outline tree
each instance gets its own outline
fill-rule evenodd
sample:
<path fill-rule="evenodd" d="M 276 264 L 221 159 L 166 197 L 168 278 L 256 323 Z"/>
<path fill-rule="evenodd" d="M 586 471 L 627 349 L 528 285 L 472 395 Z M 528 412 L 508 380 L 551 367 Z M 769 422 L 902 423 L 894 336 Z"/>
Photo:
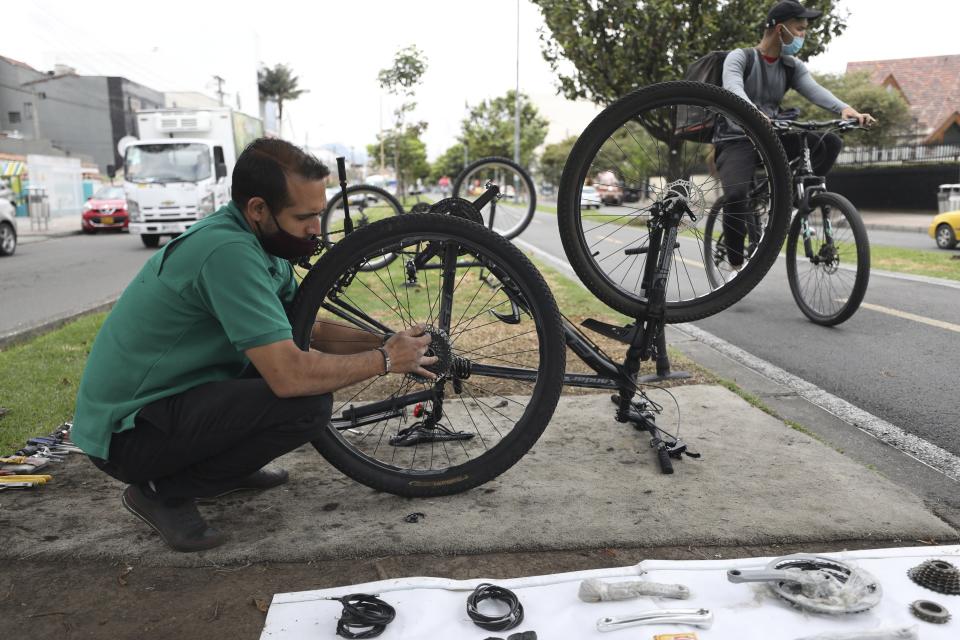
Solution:
<path fill-rule="evenodd" d="M 894 143 L 897 136 L 907 133 L 912 122 L 908 105 L 900 93 L 872 83 L 868 72 L 845 74 L 815 74 L 816 81 L 859 111 L 869 113 L 879 120 L 870 130 L 854 132 L 845 136 L 847 145 L 882 146 Z M 784 108 L 796 107 L 801 110 L 800 119 L 819 119 L 836 117 L 817 107 L 795 92 L 791 91 L 787 95 L 783 103 Z"/>
<path fill-rule="evenodd" d="M 469 116 L 463 120 L 460 141 L 466 144 L 472 159 L 488 156 L 513 157 L 515 92 L 511 89 L 503 96 L 483 101 L 478 105 L 470 108 Z M 531 166 L 534 150 L 542 144 L 546 136 L 549 125 L 549 121 L 540 115 L 538 110 L 530 101 L 528 97 L 521 93 L 520 130 L 520 165 Z"/>
<path fill-rule="evenodd" d="M 385 147 L 395 150 L 398 157 L 403 159 L 397 174 L 398 186 L 398 194 L 402 199 L 403 185 L 413 183 L 418 179 L 424 179 L 428 178 L 431 168 L 426 156 L 426 146 L 420 137 L 428 125 L 424 121 L 413 124 L 407 124 L 399 137 L 395 129 L 389 130 L 379 135 L 376 143 L 367 146 L 367 151 L 372 163 L 376 161 L 382 143 Z"/>
<path fill-rule="evenodd" d="M 571 136 L 561 141 L 546 145 L 539 159 L 539 170 L 542 177 L 545 181 L 555 185 L 559 184 L 564 165 L 573 146 L 577 140 L 577 136 Z"/>
<path fill-rule="evenodd" d="M 755 45 L 761 37 L 761 26 L 773 0 L 691 0 L 684 2 L 669 0 L 593 0 L 589 2 L 575 2 L 571 0 L 533 0 L 540 8 L 547 27 L 540 34 L 543 56 L 558 76 L 559 92 L 570 100 L 584 98 L 605 106 L 639 87 L 663 81 L 679 79 L 693 61 L 712 50 L 727 50 Z M 823 11 L 821 18 L 812 22 L 799 57 L 805 60 L 822 52 L 830 41 L 844 31 L 846 16 L 839 15 L 837 8 L 838 0 L 805 0 L 804 5 Z M 572 72 L 566 72 L 568 61 L 573 67 Z"/>
<path fill-rule="evenodd" d="M 377 151 L 382 159 L 384 147 L 389 147 L 388 139 L 393 140 L 394 163 L 398 181 L 398 189 L 402 195 L 405 191 L 405 182 L 404 177 L 412 173 L 413 169 L 403 164 L 420 160 L 408 159 L 403 152 L 409 149 L 404 141 L 410 139 L 410 128 L 405 126 L 406 115 L 415 109 L 416 104 L 413 100 L 415 86 L 419 85 L 427 68 L 425 55 L 413 44 L 396 52 L 392 66 L 378 72 L 378 80 L 380 87 L 392 95 L 401 97 L 405 100 L 394 112 L 395 120 L 392 135 L 380 135 L 380 147 Z M 425 122 L 413 127 L 417 132 L 415 137 L 419 141 L 419 135 L 426 126 Z M 425 154 L 422 162 L 426 164 Z"/>
<path fill-rule="evenodd" d="M 282 127 L 284 102 L 295 100 L 308 90 L 298 88 L 299 79 L 286 64 L 278 64 L 273 68 L 262 66 L 258 71 L 258 88 L 261 99 L 272 98 L 277 101 L 278 111 L 278 129 L 282 136 Z"/>
<path fill-rule="evenodd" d="M 432 163 L 430 173 L 430 180 L 434 182 L 444 175 L 448 176 L 452 180 L 465 168 L 464 159 L 464 147 L 462 143 L 458 142 L 451 146 Z"/>

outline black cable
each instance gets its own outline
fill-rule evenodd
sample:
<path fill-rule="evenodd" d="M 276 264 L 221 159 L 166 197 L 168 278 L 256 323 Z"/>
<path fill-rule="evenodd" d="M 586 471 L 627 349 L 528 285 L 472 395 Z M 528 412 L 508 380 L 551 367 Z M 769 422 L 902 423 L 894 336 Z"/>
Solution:
<path fill-rule="evenodd" d="M 508 589 L 484 582 L 476 588 L 467 599 L 466 608 L 468 615 L 478 627 L 492 631 L 502 631 L 512 629 L 521 623 L 523 619 L 523 607 L 516 595 Z M 477 608 L 478 603 L 488 599 L 498 600 L 507 604 L 510 608 L 510 612 L 503 616 L 488 616 L 480 613 Z"/>
<path fill-rule="evenodd" d="M 386 627 L 395 618 L 395 608 L 373 595 L 358 593 L 348 595 L 338 598 L 328 598 L 340 602 L 343 606 L 343 611 L 338 621 L 336 631 L 337 635 L 345 638 L 356 639 L 373 638 L 382 634 Z M 364 631 L 353 631 L 364 628 L 369 628 Z"/>

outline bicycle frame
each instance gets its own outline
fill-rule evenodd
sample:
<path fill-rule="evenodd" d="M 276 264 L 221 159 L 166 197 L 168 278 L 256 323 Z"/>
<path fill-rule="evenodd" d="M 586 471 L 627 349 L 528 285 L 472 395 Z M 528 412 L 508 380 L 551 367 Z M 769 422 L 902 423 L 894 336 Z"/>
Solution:
<path fill-rule="evenodd" d="M 696 457 L 681 440 L 658 428 L 649 402 L 637 385 L 660 380 L 690 377 L 687 373 L 670 371 L 666 347 L 664 322 L 665 288 L 672 267 L 673 251 L 661 248 L 675 246 L 679 223 L 689 212 L 683 197 L 676 197 L 654 205 L 656 212 L 652 219 L 649 246 L 636 252 L 647 252 L 655 257 L 646 262 L 642 283 L 650 301 L 648 315 L 625 327 L 618 327 L 589 318 L 583 325 L 601 334 L 629 345 L 622 364 L 616 363 L 594 342 L 564 317 L 562 323 L 566 344 L 595 374 L 564 373 L 564 384 L 568 386 L 616 391 L 617 421 L 632 423 L 637 429 L 650 432 L 652 448 L 656 448 L 663 473 L 672 473 L 671 457 L 680 458 L 682 454 Z M 405 407 L 430 400 L 433 404 L 433 420 L 442 417 L 443 385 L 441 381 L 434 388 L 347 409 L 342 418 L 331 420 L 334 427 L 342 431 L 402 415 Z M 457 260 L 457 247 L 434 247 L 432 243 L 407 261 L 408 280 L 421 269 L 482 268 L 497 274 L 501 282 L 507 281 L 495 265 Z M 536 382 L 538 372 L 534 369 L 460 361 L 454 364 L 453 385 L 457 388 L 458 380 L 477 375 L 530 382 Z M 337 303 L 350 314 L 326 302 L 322 308 L 345 319 L 362 319 L 371 331 L 387 334 L 391 329 L 342 299 Z M 513 307 L 510 315 L 489 311 L 498 319 L 509 323 L 525 305 L 524 299 L 508 289 L 504 289 Z M 652 359 L 657 362 L 657 374 L 638 378 L 640 363 Z M 496 198 L 498 187 L 489 184 L 487 190 L 474 204 L 482 205 Z M 440 255 L 443 250 L 445 259 L 439 264 L 427 264 Z M 453 274 L 449 272 L 443 281 L 452 286 Z M 633 400 L 638 392 L 642 398 L 638 401 Z"/>

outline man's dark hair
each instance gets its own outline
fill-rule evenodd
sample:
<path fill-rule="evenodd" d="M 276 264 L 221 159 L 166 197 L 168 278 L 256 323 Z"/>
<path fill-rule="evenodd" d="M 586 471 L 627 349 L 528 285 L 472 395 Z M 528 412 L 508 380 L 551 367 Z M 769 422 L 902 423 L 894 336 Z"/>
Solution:
<path fill-rule="evenodd" d="M 248 145 L 240 155 L 233 170 L 231 194 L 232 199 L 240 210 L 244 211 L 249 200 L 254 197 L 262 197 L 274 215 L 293 203 L 287 187 L 287 176 L 296 175 L 309 180 L 322 180 L 330 174 L 329 169 L 313 155 L 286 141 L 274 138 L 259 138 Z"/>

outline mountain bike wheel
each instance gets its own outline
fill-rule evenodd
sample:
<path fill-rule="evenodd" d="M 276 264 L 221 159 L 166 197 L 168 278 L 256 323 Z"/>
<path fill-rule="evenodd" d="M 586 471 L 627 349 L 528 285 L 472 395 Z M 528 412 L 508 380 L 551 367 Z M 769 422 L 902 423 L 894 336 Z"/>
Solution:
<path fill-rule="evenodd" d="M 355 230 L 382 219 L 403 214 L 404 210 L 402 205 L 393 195 L 381 188 L 370 185 L 356 185 L 346 189 L 348 207 Z M 343 192 L 338 192 L 327 204 L 321 218 L 321 238 L 327 249 L 344 238 L 344 219 Z M 380 261 L 366 265 L 365 270 L 377 269 L 389 264 L 393 257 L 385 255 Z"/>
<path fill-rule="evenodd" d="M 850 318 L 858 309 L 864 297 L 868 284 L 870 269 L 870 251 L 867 231 L 856 209 L 844 196 L 824 191 L 810 198 L 810 210 L 798 213 L 790 228 L 786 247 L 787 275 L 793 297 L 803 313 L 814 323 L 826 326 L 834 326 Z"/>
<path fill-rule="evenodd" d="M 313 445 L 334 466 L 353 479 L 375 489 L 403 496 L 433 496 L 457 493 L 482 484 L 509 469 L 533 446 L 552 416 L 559 397 L 565 365 L 565 350 L 559 313 L 549 288 L 528 259 L 505 239 L 478 225 L 450 215 L 425 214 L 390 218 L 355 231 L 319 259 L 298 289 L 291 316 L 295 343 L 306 350 L 315 323 L 333 320 L 384 336 L 421 322 L 429 326 L 441 380 L 432 384 L 408 375 L 387 375 L 334 392 L 332 424 Z M 382 268 L 368 271 L 364 267 L 388 254 L 401 258 Z"/>
<path fill-rule="evenodd" d="M 635 318 L 646 314 L 648 304 L 645 273 L 651 232 L 666 222 L 659 209 L 681 199 L 690 213 L 679 225 L 670 281 L 666 283 L 665 322 L 686 322 L 710 316 L 737 302 L 759 282 L 773 263 L 787 231 L 791 196 L 787 158 L 768 121 L 755 107 L 716 86 L 685 82 L 667 82 L 643 88 L 614 103 L 593 120 L 574 146 L 563 170 L 558 201 L 558 222 L 565 252 L 577 274 L 594 294 L 611 307 Z M 753 147 L 759 166 L 755 179 L 769 181 L 765 216 L 756 249 L 737 276 L 713 287 L 707 277 L 703 227 L 710 203 L 723 194 L 720 183 L 712 169 L 712 135 L 682 127 L 692 112 L 721 118 L 742 130 L 742 140 Z M 583 199 L 583 187 L 601 175 L 612 173 L 619 183 L 631 189 L 649 187 L 650 196 L 635 203 L 624 203 L 589 212 Z"/>
<path fill-rule="evenodd" d="M 726 196 L 722 196 L 712 205 L 704 224 L 703 235 L 704 264 L 708 282 L 713 289 L 717 289 L 740 273 L 731 263 L 729 257 L 731 251 L 727 246 L 722 223 L 723 207 L 727 200 Z M 759 210 L 744 215 L 746 227 L 744 254 L 748 258 L 754 254 L 758 246 L 768 211 Z"/>
<path fill-rule="evenodd" d="M 536 208 L 536 192 L 530 175 L 521 167 L 509 159 L 498 157 L 486 157 L 469 164 L 456 178 L 453 187 L 453 195 L 471 200 L 483 193 L 486 182 L 492 182 L 500 188 L 501 198 L 490 203 L 481 210 L 484 225 L 508 239 L 512 239 L 524 231 L 532 219 Z"/>

